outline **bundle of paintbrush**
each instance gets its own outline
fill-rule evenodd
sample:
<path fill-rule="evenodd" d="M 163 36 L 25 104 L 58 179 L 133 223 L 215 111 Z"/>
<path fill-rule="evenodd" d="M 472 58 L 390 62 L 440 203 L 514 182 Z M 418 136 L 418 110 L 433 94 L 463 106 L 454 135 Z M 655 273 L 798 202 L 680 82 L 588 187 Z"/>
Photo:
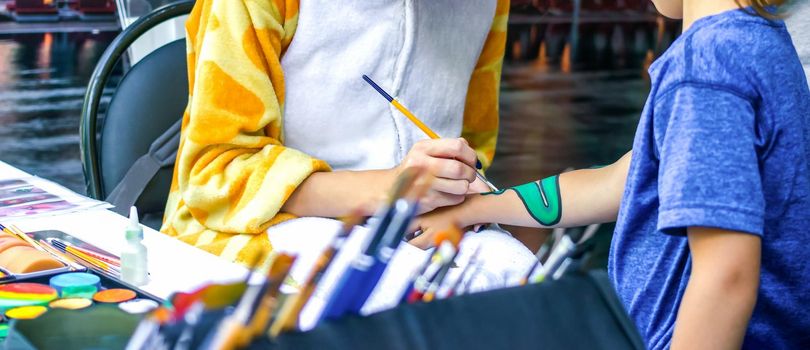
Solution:
<path fill-rule="evenodd" d="M 287 278 L 296 257 L 286 254 L 279 254 L 273 259 L 266 275 L 259 283 L 248 283 L 258 275 L 257 270 L 261 261 L 265 260 L 265 254 L 260 254 L 256 259 L 245 279 L 240 282 L 229 284 L 212 284 L 190 293 L 179 293 L 172 298 L 170 303 L 152 313 L 143 320 L 134 333 L 126 349 L 236 349 L 245 347 L 254 339 L 267 333 L 272 316 L 278 309 L 281 285 Z"/>
<path fill-rule="evenodd" d="M 481 248 L 480 246 L 476 249 L 454 281 L 450 280 L 450 270 L 456 265 L 456 259 L 459 254 L 459 248 L 462 237 L 462 231 L 455 226 L 447 230 L 437 233 L 435 237 L 435 244 L 436 248 L 432 256 L 422 267 L 417 275 L 411 281 L 402 298 L 402 302 L 413 303 L 421 301 L 428 302 L 438 299 L 442 299 L 456 295 L 463 294 L 462 288 L 464 280 L 471 281 L 476 271 L 471 268 L 476 265 L 476 260 Z"/>
<path fill-rule="evenodd" d="M 403 173 L 399 178 L 391 194 L 389 203 L 380 210 L 375 216 L 378 220 L 370 226 L 371 238 L 362 253 L 353 260 L 348 269 L 342 275 L 331 294 L 321 315 L 321 319 L 335 319 L 348 314 L 358 314 L 366 302 L 385 271 L 394 253 L 402 242 L 412 220 L 418 214 L 418 203 L 428 188 L 432 179 L 420 170 L 410 170 Z"/>
<path fill-rule="evenodd" d="M 594 224 L 586 227 L 584 230 L 573 229 L 569 230 L 563 229 L 555 229 L 547 242 L 543 245 L 538 253 L 538 260 L 529 270 L 521 280 L 521 284 L 534 283 L 541 283 L 550 277 L 555 280 L 558 279 L 566 273 L 577 258 L 581 258 L 590 249 L 589 242 L 599 229 L 600 224 Z"/>
<path fill-rule="evenodd" d="M 373 291 L 377 288 L 395 253 L 402 243 L 412 221 L 418 212 L 418 204 L 433 179 L 419 170 L 411 170 L 403 173 L 397 180 L 386 204 L 375 214 L 368 227 L 369 237 L 359 252 L 343 270 L 339 270 L 337 280 L 332 286 L 323 289 L 325 305 L 319 315 L 319 320 L 329 320 L 360 313 L 370 300 Z M 411 295 L 411 299 L 428 301 L 448 297 L 462 293 L 462 281 L 471 279 L 478 250 L 459 274 L 451 274 L 462 236 L 461 230 L 455 227 L 437 235 L 437 248 L 433 258 L 422 269 L 420 274 L 409 281 L 407 290 L 388 291 L 392 295 Z M 325 272 L 331 264 L 354 226 L 363 221 L 359 216 L 348 220 L 334 242 L 322 253 L 309 277 L 299 293 L 288 298 L 271 327 L 271 336 L 276 336 L 282 332 L 298 328 L 302 310 L 311 298 Z"/>
<path fill-rule="evenodd" d="M 53 247 L 57 252 L 62 254 L 78 264 L 88 268 L 94 271 L 116 279 L 120 279 L 121 271 L 120 260 L 116 257 L 77 246 L 65 241 L 55 238 L 48 238 L 40 241 L 43 247 Z"/>
<path fill-rule="evenodd" d="M 326 272 L 333 263 L 337 254 L 345 243 L 355 226 L 362 224 L 364 219 L 359 210 L 352 213 L 349 217 L 345 219 L 341 230 L 326 249 L 323 251 L 316 261 L 312 271 L 298 293 L 290 296 L 286 299 L 270 329 L 270 335 L 274 337 L 278 336 L 281 332 L 298 329 L 302 310 L 307 303 L 312 297 L 318 285 Z"/>

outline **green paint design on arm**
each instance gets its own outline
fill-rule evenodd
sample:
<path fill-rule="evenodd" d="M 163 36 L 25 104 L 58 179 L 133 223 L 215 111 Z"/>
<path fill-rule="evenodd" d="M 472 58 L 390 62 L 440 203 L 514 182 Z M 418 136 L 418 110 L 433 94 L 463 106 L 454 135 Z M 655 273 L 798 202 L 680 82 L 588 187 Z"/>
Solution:
<path fill-rule="evenodd" d="M 559 174 L 542 180 L 529 183 L 498 191 L 482 194 L 485 195 L 499 195 L 503 193 L 507 190 L 511 190 L 515 191 L 527 210 L 534 220 L 544 226 L 552 226 L 556 224 L 561 220 L 562 212 L 562 207 L 559 183 Z"/>

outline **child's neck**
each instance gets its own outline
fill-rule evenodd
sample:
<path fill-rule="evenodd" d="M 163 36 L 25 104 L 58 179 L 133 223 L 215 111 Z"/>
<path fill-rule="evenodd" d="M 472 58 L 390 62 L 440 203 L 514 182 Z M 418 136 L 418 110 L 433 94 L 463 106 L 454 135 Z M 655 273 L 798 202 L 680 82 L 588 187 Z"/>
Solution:
<path fill-rule="evenodd" d="M 701 18 L 713 15 L 730 10 L 736 9 L 740 6 L 733 0 L 712 0 L 708 1 L 704 0 L 683 0 L 683 33 L 696 21 Z M 746 6 L 750 3 L 746 0 L 741 0 L 739 5 Z"/>

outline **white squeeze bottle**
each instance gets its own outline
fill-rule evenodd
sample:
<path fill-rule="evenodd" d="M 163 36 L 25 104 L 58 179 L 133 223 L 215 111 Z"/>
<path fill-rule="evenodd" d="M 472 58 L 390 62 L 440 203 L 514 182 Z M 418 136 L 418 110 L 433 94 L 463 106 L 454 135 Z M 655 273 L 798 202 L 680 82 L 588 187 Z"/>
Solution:
<path fill-rule="evenodd" d="M 143 231 L 139 223 L 137 209 L 133 206 L 130 210 L 130 222 L 125 232 L 125 236 L 127 242 L 121 252 L 120 258 L 121 264 L 121 276 L 122 280 L 133 285 L 138 286 L 144 285 L 148 282 L 147 255 L 146 247 L 142 244 L 143 235 Z"/>

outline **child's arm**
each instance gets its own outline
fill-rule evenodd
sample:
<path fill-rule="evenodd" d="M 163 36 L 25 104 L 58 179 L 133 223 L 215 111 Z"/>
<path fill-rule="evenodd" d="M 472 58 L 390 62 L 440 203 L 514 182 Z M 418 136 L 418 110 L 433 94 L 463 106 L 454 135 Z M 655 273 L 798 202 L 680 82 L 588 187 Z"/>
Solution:
<path fill-rule="evenodd" d="M 761 238 L 755 235 L 711 228 L 690 227 L 687 232 L 692 261 L 692 269 L 690 278 L 678 312 L 671 345 L 672 349 L 739 349 L 742 345 L 747 326 L 756 302 L 759 283 L 761 244 Z"/>
<path fill-rule="evenodd" d="M 470 196 L 462 205 L 439 209 L 416 219 L 416 227 L 424 232 L 410 243 L 423 248 L 431 245 L 433 233 L 455 224 L 465 227 L 477 224 L 492 223 L 534 227 L 553 227 L 580 226 L 588 224 L 615 221 L 624 189 L 632 153 L 630 151 L 616 162 L 606 167 L 573 171 L 535 182 L 515 187 L 499 192 Z"/>

